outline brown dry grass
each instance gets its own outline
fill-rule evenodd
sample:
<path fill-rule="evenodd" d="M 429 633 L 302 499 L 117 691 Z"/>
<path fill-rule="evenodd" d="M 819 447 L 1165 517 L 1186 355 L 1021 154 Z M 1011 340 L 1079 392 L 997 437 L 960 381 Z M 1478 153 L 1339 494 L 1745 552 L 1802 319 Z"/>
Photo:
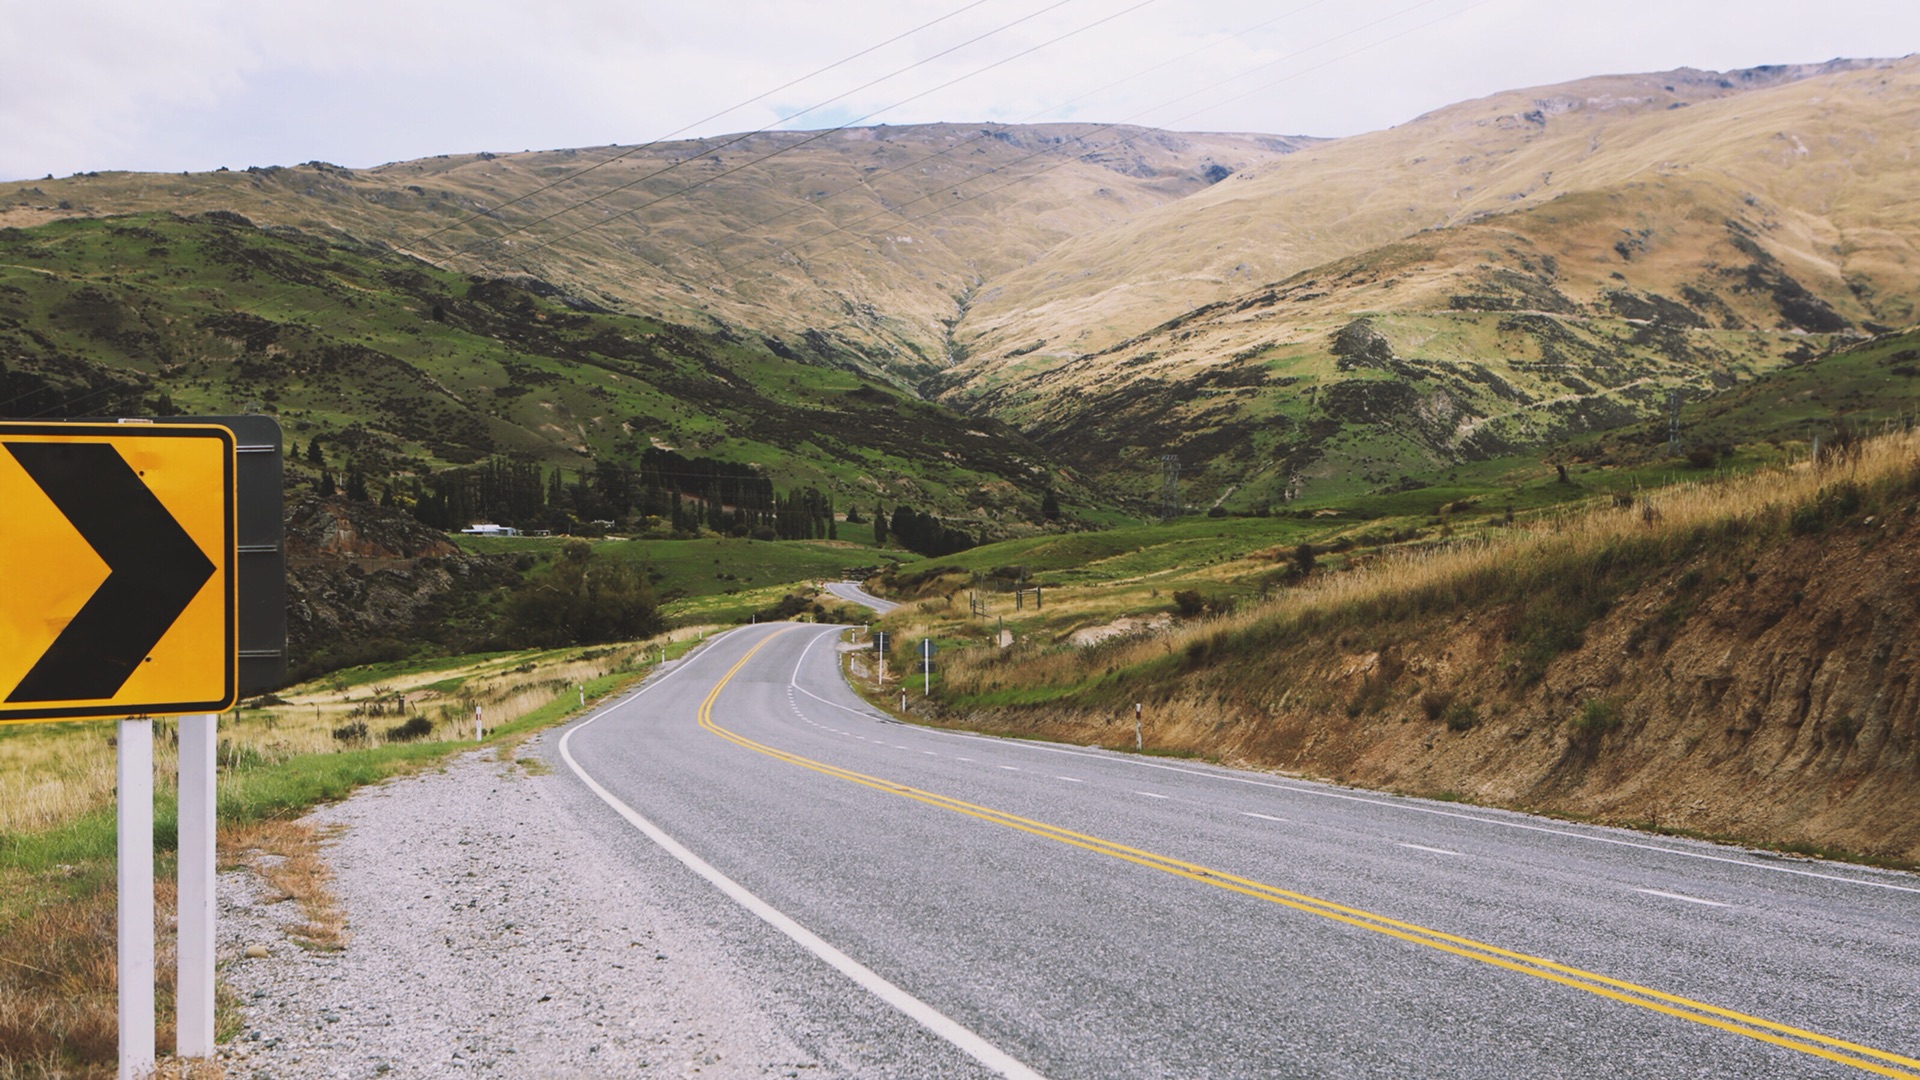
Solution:
<path fill-rule="evenodd" d="M 118 1042 L 116 935 L 116 895 L 110 869 L 65 868 L 69 893 L 61 902 L 43 903 L 10 924 L 0 941 L 0 1080 L 84 1080 L 114 1076 Z M 173 1045 L 176 891 L 172 882 L 163 878 L 155 882 L 156 982 L 156 1047 Z M 10 891 L 45 887 L 17 871 L 6 871 L 0 883 Z M 216 1072 L 194 1071 L 193 1076 L 218 1076 Z"/>
<path fill-rule="evenodd" d="M 343 949 L 347 941 L 347 920 L 332 889 L 333 872 L 322 856 L 323 846 L 335 833 L 298 821 L 270 820 L 221 830 L 220 845 L 227 862 L 248 866 L 261 881 L 278 893 L 266 902 L 291 899 L 298 905 L 305 921 L 289 929 L 289 934 L 300 947 L 329 951 Z"/>
<path fill-rule="evenodd" d="M 281 692 L 286 705 L 239 709 L 220 717 L 222 765 L 246 757 L 273 764 L 300 755 L 361 748 L 386 742 L 385 731 L 417 712 L 435 721 L 428 741 L 471 742 L 473 707 L 480 707 L 489 730 L 548 704 L 567 691 L 613 672 L 635 667 L 668 637 L 608 649 L 568 649 L 529 661 L 518 657 L 498 658 L 350 686 L 327 677 Z M 112 804 L 115 782 L 113 724 L 90 722 L 0 727 L 0 835 L 36 833 L 59 827 Z M 172 721 L 155 721 L 156 790 L 169 790 L 175 785 L 177 752 Z M 342 742 L 334 730 L 353 722 L 366 723 L 367 738 Z M 402 695 L 406 701 L 403 713 L 364 714 Z M 457 691 L 447 692 L 430 688 L 454 679 L 463 680 Z M 671 636 L 685 640 L 689 631 L 679 629 Z"/>
<path fill-rule="evenodd" d="M 968 695 L 1077 686 L 1110 673 L 1202 648 L 1264 624 L 1341 611 L 1396 597 L 1445 596 L 1469 601 L 1498 580 L 1529 580 L 1554 568 L 1580 563 L 1628 542 L 1676 541 L 1706 528 L 1781 522 L 1796 508 L 1808 506 L 1844 485 L 1866 487 L 1902 481 L 1920 472 L 1920 432 L 1866 439 L 1845 456 L 1818 463 L 1806 461 L 1733 479 L 1714 479 L 1678 485 L 1645 495 L 1627 512 L 1606 504 L 1554 513 L 1498 534 L 1484 534 L 1463 542 L 1385 555 L 1347 572 L 1323 574 L 1269 602 L 1245 605 L 1232 615 L 1177 623 L 1169 632 L 1132 637 L 1085 648 L 1047 647 L 957 650 L 947 658 L 945 682 L 956 694 Z M 902 633 L 920 629 L 920 623 L 903 620 Z"/>
<path fill-rule="evenodd" d="M 111 857 L 35 871 L 0 867 L 0 1080 L 91 1080 L 114 1075 L 118 1040 L 114 943 L 115 884 Z M 547 705 L 568 689 L 616 672 L 634 670 L 656 641 L 609 649 L 564 651 L 535 658 L 496 658 L 360 687 L 325 679 L 288 692 L 289 704 L 222 717 L 222 765 L 280 762 L 301 754 L 352 749 L 383 740 L 384 729 L 405 719 L 398 715 L 366 717 L 370 739 L 342 742 L 332 731 L 373 701 L 407 692 L 411 709 L 443 713 L 430 739 L 461 743 L 472 739 L 471 710 L 479 704 L 491 729 Z M 95 723 L 29 726 L 0 730 L 0 839 L 49 833 L 111 805 L 114 789 L 113 726 Z M 218 841 L 224 866 L 247 865 L 271 888 L 298 903 L 302 919 L 289 933 L 303 948 L 338 949 L 347 941 L 347 922 L 331 889 L 332 872 L 323 859 L 327 835 L 301 822 L 277 819 L 223 827 Z M 174 889 L 171 866 L 164 857 L 157 868 L 156 1045 L 164 1053 L 173 1045 Z M 157 790 L 171 788 L 176 769 L 171 721 L 157 721 L 155 745 Z M 219 1063 L 161 1061 L 160 1077 L 218 1077 Z M 230 1035 L 239 1022 L 237 1002 L 219 986 L 216 1019 L 220 1031 Z M 428 691 L 427 686 L 463 679 L 453 693 Z"/>

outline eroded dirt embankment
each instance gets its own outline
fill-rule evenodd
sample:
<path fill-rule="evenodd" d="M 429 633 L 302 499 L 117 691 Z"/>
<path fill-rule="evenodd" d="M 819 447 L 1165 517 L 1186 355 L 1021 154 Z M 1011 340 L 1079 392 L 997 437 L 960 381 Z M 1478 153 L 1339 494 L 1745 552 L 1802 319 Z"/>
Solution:
<path fill-rule="evenodd" d="M 1819 847 L 1920 865 L 1920 515 L 1910 506 L 1815 534 L 1704 549 L 1640 578 L 1562 649 L 1529 669 L 1513 630 L 1531 615 L 1527 603 L 1510 603 L 1294 638 L 1252 663 L 1214 664 L 1184 676 L 1168 697 L 1148 704 L 1147 744 L 1388 790 L 1711 834 L 1773 845 Z M 970 715 L 972 725 L 1088 743 L 1132 744 L 1132 707 L 1054 707 Z"/>

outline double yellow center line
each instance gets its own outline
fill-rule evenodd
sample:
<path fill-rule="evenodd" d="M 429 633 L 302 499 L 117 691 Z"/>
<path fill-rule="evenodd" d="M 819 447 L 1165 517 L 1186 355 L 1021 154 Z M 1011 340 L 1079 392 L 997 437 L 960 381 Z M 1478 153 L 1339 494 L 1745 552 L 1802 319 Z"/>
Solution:
<path fill-rule="evenodd" d="M 715 724 L 711 710 L 722 690 L 760 649 L 787 630 L 771 634 L 748 651 L 720 678 L 698 708 L 699 727 L 739 747 L 830 777 L 1308 914 L 1630 1005 L 1885 1076 L 1920 1080 L 1920 1060 L 1744 1014 L 1662 991 L 1317 898 L 1197 864 L 817 761 L 752 740 Z"/>

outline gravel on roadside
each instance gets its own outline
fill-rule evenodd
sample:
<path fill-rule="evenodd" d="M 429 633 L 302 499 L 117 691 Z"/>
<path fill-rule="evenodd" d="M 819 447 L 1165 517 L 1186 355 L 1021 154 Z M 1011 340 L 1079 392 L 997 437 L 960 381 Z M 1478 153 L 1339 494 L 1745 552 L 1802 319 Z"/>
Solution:
<path fill-rule="evenodd" d="M 670 886 L 608 859 L 557 788 L 572 778 L 497 759 L 492 749 L 459 755 L 437 770 L 376 785 L 308 816 L 316 826 L 338 828 L 325 853 L 347 921 L 347 946 L 338 952 L 309 951 L 294 944 L 285 931 L 301 919 L 293 901 L 268 902 L 272 895 L 247 868 L 223 872 L 219 882 L 219 959 L 223 981 L 237 994 L 244 1019 L 240 1034 L 220 1049 L 227 1076 L 239 1080 L 387 1077 L 823 1076 L 839 1072 L 790 1038 L 716 938 L 718 930 L 663 893 Z M 539 761 L 535 749 L 550 733 L 521 749 L 524 760 Z"/>

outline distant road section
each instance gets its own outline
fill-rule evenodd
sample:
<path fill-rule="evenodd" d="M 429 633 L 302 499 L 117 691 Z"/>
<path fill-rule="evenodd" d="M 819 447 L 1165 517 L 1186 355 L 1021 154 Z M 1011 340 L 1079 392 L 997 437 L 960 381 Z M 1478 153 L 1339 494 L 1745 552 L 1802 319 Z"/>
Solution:
<path fill-rule="evenodd" d="M 901 605 L 880 598 L 865 591 L 858 583 L 850 581 L 826 583 L 827 591 L 838 598 L 869 607 L 878 614 L 884 615 Z"/>

